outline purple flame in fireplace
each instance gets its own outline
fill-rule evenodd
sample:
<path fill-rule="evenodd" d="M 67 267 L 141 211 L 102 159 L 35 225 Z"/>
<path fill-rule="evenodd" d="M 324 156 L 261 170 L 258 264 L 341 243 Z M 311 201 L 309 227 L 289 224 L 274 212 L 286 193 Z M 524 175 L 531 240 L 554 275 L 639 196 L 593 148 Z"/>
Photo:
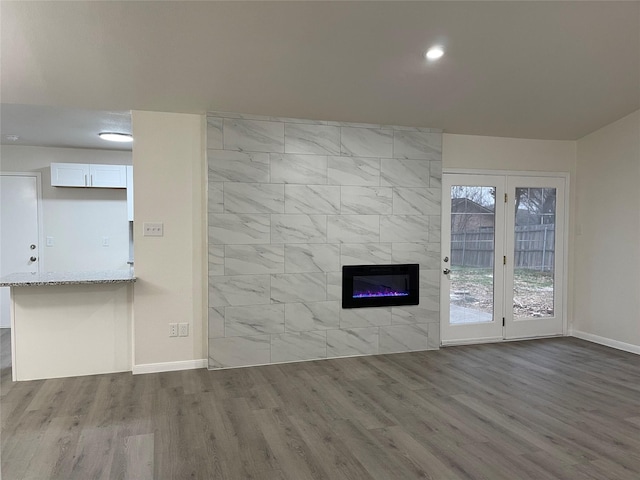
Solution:
<path fill-rule="evenodd" d="M 407 296 L 410 294 L 405 291 L 397 291 L 387 288 L 379 290 L 373 291 L 358 291 L 353 293 L 353 298 L 363 298 L 386 297 L 396 297 Z"/>

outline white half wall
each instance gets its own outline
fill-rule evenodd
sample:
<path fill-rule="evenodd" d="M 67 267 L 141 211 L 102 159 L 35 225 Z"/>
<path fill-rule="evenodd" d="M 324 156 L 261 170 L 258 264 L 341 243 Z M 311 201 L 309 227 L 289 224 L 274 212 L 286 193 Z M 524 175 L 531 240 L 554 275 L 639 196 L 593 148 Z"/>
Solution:
<path fill-rule="evenodd" d="M 575 249 L 575 314 L 574 329 L 584 334 L 640 347 L 640 110 L 609 125 L 577 141 L 577 211 Z"/>
<path fill-rule="evenodd" d="M 127 269 L 129 256 L 129 240 L 126 195 L 126 189 L 84 188 L 51 187 L 50 166 L 52 162 L 109 164 L 130 165 L 132 160 L 131 152 L 101 150 L 1 145 L 1 172 L 40 172 L 42 180 L 43 238 L 50 237 L 54 240 L 52 246 L 41 245 L 39 251 L 43 261 L 44 271 L 81 271 Z M 109 238 L 109 247 L 102 246 L 104 236 Z"/>
<path fill-rule="evenodd" d="M 205 116 L 196 115 L 134 111 L 132 115 L 133 136 L 136 140 L 133 148 L 135 211 L 134 233 L 135 271 L 137 279 L 134 289 L 134 372 L 142 365 L 182 362 L 206 358 L 206 338 L 204 326 L 206 315 L 206 246 L 204 228 L 206 224 L 204 191 L 205 165 Z M 160 222 L 164 224 L 164 237 L 143 237 L 144 222 Z M 190 323 L 188 337 L 169 337 L 169 323 Z"/>

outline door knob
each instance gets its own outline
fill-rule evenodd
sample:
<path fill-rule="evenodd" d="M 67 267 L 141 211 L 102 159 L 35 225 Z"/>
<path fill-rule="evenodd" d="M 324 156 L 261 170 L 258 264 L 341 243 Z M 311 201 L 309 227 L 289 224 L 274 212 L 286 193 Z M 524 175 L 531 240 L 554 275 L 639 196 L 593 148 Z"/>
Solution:
<path fill-rule="evenodd" d="M 32 250 L 36 249 L 36 245 L 35 244 L 31 244 L 30 247 L 31 251 Z"/>
<path fill-rule="evenodd" d="M 30 259 L 31 262 L 35 262 L 37 259 L 37 257 L 33 256 L 31 256 Z"/>
<path fill-rule="evenodd" d="M 445 263 L 449 261 L 449 257 L 447 256 L 445 256 L 443 260 Z"/>
<path fill-rule="evenodd" d="M 447 275 L 451 272 L 450 269 L 446 268 L 443 271 L 444 274 Z"/>

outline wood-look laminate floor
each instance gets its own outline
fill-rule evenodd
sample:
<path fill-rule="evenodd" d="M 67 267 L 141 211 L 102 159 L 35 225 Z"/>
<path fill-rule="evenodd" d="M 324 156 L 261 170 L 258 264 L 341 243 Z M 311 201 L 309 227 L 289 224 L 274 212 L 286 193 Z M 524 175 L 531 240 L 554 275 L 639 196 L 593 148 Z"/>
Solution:
<path fill-rule="evenodd" d="M 640 479 L 640 357 L 571 338 L 565 338 L 450 348 L 435 351 L 331 360 L 220 371 L 197 370 L 145 375 L 118 374 L 15 383 L 11 382 L 7 332 L 3 330 L 1 360 L 2 480 L 27 479 L 223 479 L 227 480 L 382 479 L 402 480 L 407 479 L 631 479 Z"/>

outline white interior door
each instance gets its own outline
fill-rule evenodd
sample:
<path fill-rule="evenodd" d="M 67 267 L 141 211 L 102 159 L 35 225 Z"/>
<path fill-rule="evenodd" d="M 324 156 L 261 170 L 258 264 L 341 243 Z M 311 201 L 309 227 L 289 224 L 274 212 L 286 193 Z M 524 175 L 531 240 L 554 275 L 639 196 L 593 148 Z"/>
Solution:
<path fill-rule="evenodd" d="M 15 175 L 1 174 L 0 183 L 0 276 L 20 272 L 39 272 L 40 258 L 38 208 L 38 180 L 36 176 L 28 175 Z M 10 310 L 9 287 L 2 287 L 0 291 L 0 327 L 10 327 Z"/>
<path fill-rule="evenodd" d="M 444 174 L 443 179 L 443 203 L 441 313 L 442 344 L 473 343 L 557 335 L 564 332 L 564 267 L 565 179 L 558 177 Z"/>

